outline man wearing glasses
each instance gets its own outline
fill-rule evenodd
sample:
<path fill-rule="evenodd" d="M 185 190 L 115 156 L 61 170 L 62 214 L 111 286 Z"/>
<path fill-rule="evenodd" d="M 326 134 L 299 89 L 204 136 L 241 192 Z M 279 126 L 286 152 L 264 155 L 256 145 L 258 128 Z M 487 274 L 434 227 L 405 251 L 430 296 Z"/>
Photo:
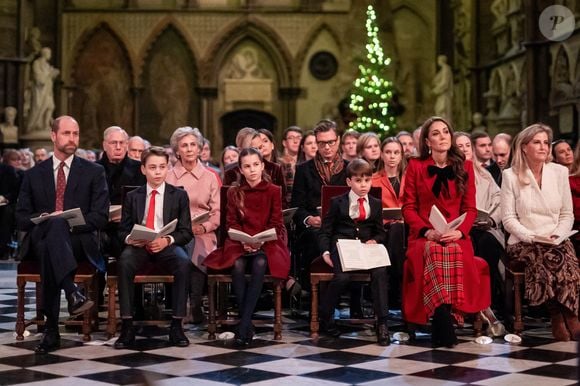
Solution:
<path fill-rule="evenodd" d="M 311 261 L 320 254 L 318 243 L 318 234 L 321 223 L 321 217 L 318 209 L 321 204 L 321 190 L 323 185 L 346 185 L 346 167 L 347 161 L 343 160 L 338 150 L 340 145 L 340 137 L 337 132 L 336 124 L 329 120 L 322 120 L 315 125 L 314 132 L 318 148 L 315 158 L 296 166 L 296 171 L 292 193 L 291 207 L 298 207 L 293 219 L 296 226 L 296 233 L 299 239 L 297 244 L 300 248 L 301 261 L 297 263 L 299 268 L 307 272 Z"/>

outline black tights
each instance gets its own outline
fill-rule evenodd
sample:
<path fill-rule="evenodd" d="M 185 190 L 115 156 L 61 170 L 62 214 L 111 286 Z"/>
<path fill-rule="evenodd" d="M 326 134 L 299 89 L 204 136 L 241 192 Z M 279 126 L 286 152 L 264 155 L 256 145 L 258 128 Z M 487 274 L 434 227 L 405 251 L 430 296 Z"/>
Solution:
<path fill-rule="evenodd" d="M 240 256 L 235 262 L 232 272 L 232 286 L 238 302 L 240 319 L 238 334 L 242 338 L 246 338 L 251 332 L 251 322 L 253 313 L 262 290 L 264 277 L 267 267 L 267 262 L 266 257 L 262 251 L 255 254 Z M 245 277 L 247 264 L 251 264 L 251 274 L 249 284 L 247 283 Z"/>

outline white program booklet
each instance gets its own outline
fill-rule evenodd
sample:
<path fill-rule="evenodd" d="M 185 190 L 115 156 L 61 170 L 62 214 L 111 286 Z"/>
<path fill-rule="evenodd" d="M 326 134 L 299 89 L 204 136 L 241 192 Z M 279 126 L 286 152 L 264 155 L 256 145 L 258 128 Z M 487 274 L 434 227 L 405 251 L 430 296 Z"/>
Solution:
<path fill-rule="evenodd" d="M 443 234 L 456 229 L 462 224 L 466 217 L 466 212 L 452 221 L 448 223 L 443 215 L 437 207 L 433 205 L 430 212 L 429 220 L 434 229 L 440 233 Z"/>
<path fill-rule="evenodd" d="M 337 247 L 342 267 L 343 272 L 359 270 L 364 270 L 391 265 L 390 259 L 387 250 L 383 244 L 367 244 L 363 243 L 359 240 L 345 239 L 337 239 Z"/>
<path fill-rule="evenodd" d="M 51 214 L 43 215 L 36 217 L 30 219 L 35 224 L 39 224 L 49 219 L 50 218 L 54 218 L 58 217 L 63 218 L 68 222 L 70 227 L 85 225 L 86 223 L 83 215 L 80 208 L 74 208 L 62 212 L 57 214 Z"/>
<path fill-rule="evenodd" d="M 173 232 L 176 228 L 177 223 L 177 219 L 174 220 L 165 225 L 163 228 L 158 231 L 139 224 L 135 224 L 132 229 L 129 235 L 129 239 L 134 240 L 141 240 L 152 241 L 159 237 L 167 235 Z"/>
<path fill-rule="evenodd" d="M 572 230 L 559 237 L 555 239 L 553 239 L 549 236 L 545 236 L 537 235 L 533 237 L 533 241 L 535 242 L 552 245 L 557 245 L 561 244 L 564 240 L 566 240 L 578 232 L 577 230 Z"/>
<path fill-rule="evenodd" d="M 275 228 L 271 228 L 267 230 L 263 231 L 252 236 L 242 231 L 236 229 L 230 228 L 228 231 L 228 236 L 233 240 L 248 244 L 255 244 L 268 241 L 277 240 L 277 236 Z"/>
<path fill-rule="evenodd" d="M 192 225 L 200 224 L 205 222 L 209 220 L 210 216 L 210 211 L 205 211 L 203 212 L 198 214 L 192 217 L 191 220 Z"/>
<path fill-rule="evenodd" d="M 109 210 L 109 218 L 110 222 L 112 220 L 110 219 L 121 216 L 122 212 L 122 205 L 110 205 Z"/>

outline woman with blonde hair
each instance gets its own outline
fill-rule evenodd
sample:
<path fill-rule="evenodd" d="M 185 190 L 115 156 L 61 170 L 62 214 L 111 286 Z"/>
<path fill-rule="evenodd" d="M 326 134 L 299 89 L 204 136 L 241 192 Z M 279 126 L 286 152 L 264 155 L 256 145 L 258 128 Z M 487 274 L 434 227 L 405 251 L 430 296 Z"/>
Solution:
<path fill-rule="evenodd" d="M 501 192 L 501 205 L 504 228 L 510 233 L 507 249 L 508 256 L 512 259 L 519 260 L 525 263 L 525 294 L 531 305 L 545 304 L 550 311 L 552 322 L 552 332 L 555 339 L 566 342 L 580 333 L 580 325 L 578 321 L 578 299 L 580 276 L 577 258 L 572 244 L 567 238 L 574 222 L 572 198 L 567 168 L 551 162 L 552 129 L 544 124 L 536 123 L 521 131 L 515 139 L 511 167 L 503 172 L 503 180 Z M 539 238 L 541 237 L 553 240 L 565 238 L 560 244 L 547 243 Z"/>
<path fill-rule="evenodd" d="M 376 133 L 371 132 L 367 132 L 360 135 L 357 142 L 357 152 L 358 156 L 366 161 L 370 164 L 373 169 L 373 173 L 377 172 L 380 169 L 382 169 L 381 156 L 381 152 L 380 139 Z"/>

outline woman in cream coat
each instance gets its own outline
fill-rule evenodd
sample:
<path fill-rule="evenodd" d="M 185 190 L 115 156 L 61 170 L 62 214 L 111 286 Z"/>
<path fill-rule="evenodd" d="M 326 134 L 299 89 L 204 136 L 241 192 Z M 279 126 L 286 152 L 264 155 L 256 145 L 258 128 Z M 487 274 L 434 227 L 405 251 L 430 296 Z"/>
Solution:
<path fill-rule="evenodd" d="M 519 133 L 515 140 L 511 168 L 504 171 L 501 193 L 501 205 L 504 228 L 510 233 L 507 250 L 510 258 L 525 261 L 525 293 L 531 305 L 546 304 L 551 314 L 553 335 L 558 340 L 566 341 L 578 336 L 580 329 L 578 321 L 580 276 L 577 258 L 571 242 L 567 238 L 573 226 L 573 208 L 567 168 L 550 162 L 552 134 L 551 128 L 542 124 L 533 124 Z M 539 235 L 554 240 L 561 236 L 567 239 L 557 245 L 540 242 Z"/>

